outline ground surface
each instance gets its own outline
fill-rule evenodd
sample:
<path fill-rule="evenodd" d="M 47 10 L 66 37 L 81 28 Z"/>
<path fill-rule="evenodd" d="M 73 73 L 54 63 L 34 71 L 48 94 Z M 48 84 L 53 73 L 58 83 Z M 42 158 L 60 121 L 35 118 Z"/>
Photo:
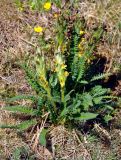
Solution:
<path fill-rule="evenodd" d="M 19 67 L 18 63 L 22 61 L 25 55 L 30 55 L 31 58 L 35 55 L 36 41 L 36 35 L 34 35 L 33 30 L 34 25 L 38 24 L 39 19 L 40 19 L 39 15 L 28 11 L 22 12 L 17 9 L 12 0 L 1 0 L 0 3 L 0 94 L 1 98 L 10 97 L 16 94 L 31 92 L 31 88 L 27 84 L 24 75 L 23 71 Z M 92 139 L 91 142 L 89 135 L 84 135 L 83 140 L 85 153 L 90 156 L 91 155 L 92 159 L 99 160 L 121 160 L 121 120 L 119 114 L 120 110 L 116 116 L 118 117 L 112 127 L 111 131 L 108 131 L 111 137 L 111 143 L 107 146 L 104 142 L 105 140 L 100 137 L 100 133 L 98 140 Z M 10 130 L 0 130 L 0 159 L 4 160 L 10 157 L 12 151 L 17 147 L 21 146 L 25 146 L 30 147 L 31 145 L 28 146 L 30 139 L 26 140 L 17 135 L 16 131 Z M 121 62 L 121 51 L 120 42 L 121 44 L 120 32 L 117 37 L 117 33 L 121 30 L 116 29 L 113 34 L 113 29 L 108 29 L 110 30 L 109 34 L 113 35 L 113 41 L 115 38 L 119 41 L 108 46 L 106 42 L 105 46 L 99 46 L 99 53 L 100 53 L 107 57 L 107 71 L 114 71 L 117 67 L 112 68 L 112 61 L 114 60 L 116 64 Z M 121 4 L 119 0 L 113 6 L 109 7 L 110 16 L 112 12 L 117 10 L 116 14 L 116 18 L 111 22 L 111 15 L 110 18 L 109 25 L 106 25 L 113 28 L 115 23 L 120 20 L 120 16 L 119 12 Z M 11 122 L 13 125 L 16 122 L 12 116 L 6 112 L 1 111 L 0 116 L 0 121 L 7 123 Z M 39 152 L 51 156 L 48 150 L 42 151 L 44 150 L 40 147 L 36 152 L 38 159 L 42 160 L 44 156 L 40 157 Z M 121 82 L 119 77 L 118 84 L 115 88 L 115 93 L 121 95 Z M 85 12 L 94 16 L 96 16 L 96 10 L 94 13 L 92 12 L 93 8 L 89 7 L 89 11 L 85 3 Z M 100 19 L 104 16 L 103 10 L 100 15 Z M 4 102 L 0 102 L 1 107 L 4 107 Z M 95 133 L 103 131 L 98 129 Z M 91 27 L 90 21 L 88 21 L 88 22 Z M 106 13 L 108 14 L 108 10 Z M 23 100 L 23 104 L 25 103 Z"/>

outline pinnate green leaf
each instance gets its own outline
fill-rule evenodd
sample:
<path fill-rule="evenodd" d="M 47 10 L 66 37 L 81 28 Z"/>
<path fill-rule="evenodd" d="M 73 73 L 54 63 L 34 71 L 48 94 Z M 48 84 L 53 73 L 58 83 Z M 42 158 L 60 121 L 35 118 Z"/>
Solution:
<path fill-rule="evenodd" d="M 10 111 L 15 113 L 18 112 L 23 113 L 29 115 L 35 115 L 37 110 L 35 109 L 30 108 L 25 106 L 7 106 L 2 109 L 5 110 Z"/>
<path fill-rule="evenodd" d="M 25 130 L 31 127 L 32 126 L 37 124 L 37 121 L 34 119 L 30 120 L 27 120 L 23 122 L 19 123 L 21 124 L 15 125 L 17 126 L 17 130 L 18 129 L 21 131 Z"/>

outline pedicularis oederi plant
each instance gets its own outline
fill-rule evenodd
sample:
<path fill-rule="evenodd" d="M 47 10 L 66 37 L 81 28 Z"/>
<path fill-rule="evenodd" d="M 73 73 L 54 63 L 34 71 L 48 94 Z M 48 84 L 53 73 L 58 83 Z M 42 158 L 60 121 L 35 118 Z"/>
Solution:
<path fill-rule="evenodd" d="M 37 1 L 43 6 L 42 8 L 54 15 L 56 19 L 54 22 L 53 32 L 53 36 L 46 38 L 46 30 L 43 26 L 38 26 L 34 27 L 34 31 L 38 35 L 38 39 L 40 43 L 40 52 L 42 53 L 35 57 L 34 61 L 31 62 L 33 67 L 26 62 L 22 66 L 26 74 L 27 81 L 36 92 L 36 95 L 19 95 L 9 99 L 10 102 L 19 100 L 24 99 L 30 99 L 33 103 L 32 107 L 22 106 L 7 106 L 2 109 L 7 110 L 14 112 L 18 112 L 29 116 L 29 120 L 24 121 L 20 124 L 13 126 L 6 126 L 2 125 L 2 127 L 16 128 L 22 130 L 26 129 L 33 125 L 39 125 L 40 121 L 45 114 L 48 113 L 48 120 L 49 124 L 59 125 L 59 124 L 71 126 L 75 123 L 85 122 L 91 119 L 95 119 L 99 117 L 107 121 L 111 118 L 111 115 L 114 110 L 113 106 L 115 101 L 117 97 L 112 97 L 110 89 L 104 88 L 102 87 L 103 81 L 101 80 L 111 75 L 110 74 L 98 73 L 98 74 L 94 72 L 96 65 L 95 66 L 96 58 L 96 48 L 104 33 L 103 28 L 101 24 L 96 28 L 92 31 L 88 32 L 85 21 L 79 14 L 75 12 L 74 8 L 78 8 L 78 2 L 74 1 L 63 2 L 63 4 L 59 1 L 47 1 L 49 2 L 41 1 L 43 2 Z M 47 52 L 53 53 L 54 57 L 53 65 L 48 66 L 48 62 L 46 62 L 45 57 Z M 67 7 L 67 11 L 62 9 Z M 56 14 L 55 9 L 57 12 Z"/>

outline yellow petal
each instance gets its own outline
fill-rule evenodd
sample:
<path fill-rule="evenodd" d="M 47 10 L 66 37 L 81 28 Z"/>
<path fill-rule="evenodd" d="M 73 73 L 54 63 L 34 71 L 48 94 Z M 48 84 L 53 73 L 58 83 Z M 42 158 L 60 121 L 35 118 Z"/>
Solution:
<path fill-rule="evenodd" d="M 78 47 L 82 52 L 84 49 L 81 43 L 78 45 Z"/>
<path fill-rule="evenodd" d="M 81 30 L 80 31 L 80 35 L 83 35 L 85 32 Z"/>
<path fill-rule="evenodd" d="M 66 78 L 69 74 L 66 70 L 64 73 L 64 74 Z"/>
<path fill-rule="evenodd" d="M 82 57 L 83 53 L 84 52 L 80 52 L 78 55 L 78 57 Z"/>
<path fill-rule="evenodd" d="M 39 26 L 38 27 L 34 27 L 34 31 L 38 33 L 41 33 L 43 30 L 43 28 Z"/>
<path fill-rule="evenodd" d="M 63 88 L 65 86 L 65 82 L 64 81 L 60 81 L 61 88 Z"/>
<path fill-rule="evenodd" d="M 22 11 L 25 9 L 22 7 L 20 7 L 19 10 Z"/>
<path fill-rule="evenodd" d="M 67 65 L 63 64 L 61 65 L 61 69 L 66 69 Z"/>
<path fill-rule="evenodd" d="M 85 38 L 82 38 L 81 41 L 82 43 L 85 42 Z"/>
<path fill-rule="evenodd" d="M 51 3 L 50 2 L 46 2 L 44 5 L 44 9 L 49 10 L 51 7 Z"/>

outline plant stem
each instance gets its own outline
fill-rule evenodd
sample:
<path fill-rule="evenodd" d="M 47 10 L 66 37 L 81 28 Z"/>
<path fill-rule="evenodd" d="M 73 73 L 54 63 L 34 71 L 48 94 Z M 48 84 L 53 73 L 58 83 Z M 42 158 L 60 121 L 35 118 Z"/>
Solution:
<path fill-rule="evenodd" d="M 48 97 L 48 98 L 52 104 L 52 105 L 54 109 L 55 114 L 56 112 L 56 106 L 54 102 L 52 97 L 50 88 L 49 87 L 47 91 Z"/>
<path fill-rule="evenodd" d="M 64 88 L 65 87 L 61 88 L 61 100 L 63 104 L 64 102 L 64 106 L 65 108 L 65 104 L 64 95 Z"/>

